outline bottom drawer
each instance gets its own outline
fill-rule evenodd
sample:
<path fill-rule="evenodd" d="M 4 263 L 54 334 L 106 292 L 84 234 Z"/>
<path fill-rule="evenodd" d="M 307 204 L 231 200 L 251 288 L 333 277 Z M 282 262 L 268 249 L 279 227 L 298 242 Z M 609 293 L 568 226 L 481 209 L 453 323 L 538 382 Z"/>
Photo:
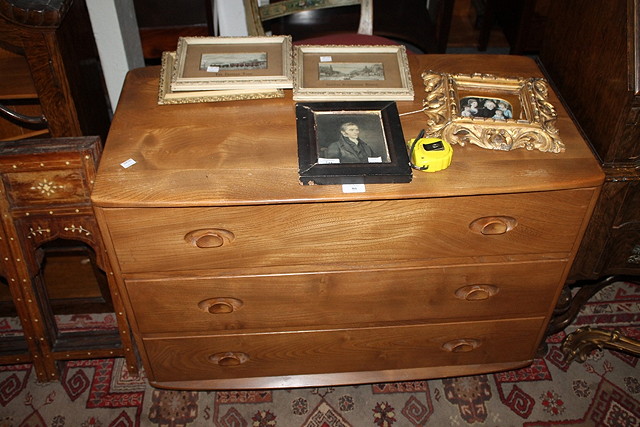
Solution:
<path fill-rule="evenodd" d="M 538 336 L 543 326 L 543 318 L 402 326 L 372 328 L 325 330 L 284 333 L 260 333 L 174 338 L 149 338 L 144 340 L 144 347 L 151 365 L 146 367 L 151 381 L 160 382 L 176 382 L 247 378 L 405 369 L 440 366 L 490 364 L 525 361 L 533 358 Z"/>

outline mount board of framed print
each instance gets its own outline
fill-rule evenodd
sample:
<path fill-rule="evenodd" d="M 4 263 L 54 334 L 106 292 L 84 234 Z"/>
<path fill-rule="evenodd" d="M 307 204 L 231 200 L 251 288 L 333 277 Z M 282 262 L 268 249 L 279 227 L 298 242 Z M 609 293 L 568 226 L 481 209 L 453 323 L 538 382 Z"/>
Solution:
<path fill-rule="evenodd" d="M 176 55 L 175 52 L 164 51 L 162 57 L 161 71 L 158 95 L 158 104 L 163 105 L 214 102 L 257 99 L 282 98 L 285 92 L 281 89 L 242 89 L 187 91 L 173 92 L 170 87 L 171 77 Z"/>
<path fill-rule="evenodd" d="M 291 36 L 266 36 L 264 37 L 180 37 L 177 45 L 175 62 L 171 77 L 170 89 L 174 92 L 187 91 L 241 89 L 280 89 L 289 88 L 293 86 Z"/>
<path fill-rule="evenodd" d="M 295 67 L 293 93 L 293 99 L 297 101 L 355 101 L 414 100 L 414 94 L 405 47 L 393 45 L 375 46 L 324 46 L 300 45 L 294 47 L 294 63 Z"/>

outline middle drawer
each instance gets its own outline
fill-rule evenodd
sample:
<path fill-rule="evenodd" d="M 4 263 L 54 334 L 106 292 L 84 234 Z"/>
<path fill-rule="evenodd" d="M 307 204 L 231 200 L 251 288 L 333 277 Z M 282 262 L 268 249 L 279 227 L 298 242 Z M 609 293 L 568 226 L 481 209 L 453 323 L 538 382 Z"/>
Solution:
<path fill-rule="evenodd" d="M 149 280 L 127 280 L 126 284 L 130 302 L 135 309 L 135 319 L 142 334 L 157 333 L 200 332 L 228 330 L 306 328 L 388 324 L 426 320 L 462 320 L 538 316 L 546 316 L 551 307 L 566 264 L 562 261 L 523 262 L 522 263 L 368 271 L 290 275 L 242 276 L 205 278 L 169 278 Z"/>

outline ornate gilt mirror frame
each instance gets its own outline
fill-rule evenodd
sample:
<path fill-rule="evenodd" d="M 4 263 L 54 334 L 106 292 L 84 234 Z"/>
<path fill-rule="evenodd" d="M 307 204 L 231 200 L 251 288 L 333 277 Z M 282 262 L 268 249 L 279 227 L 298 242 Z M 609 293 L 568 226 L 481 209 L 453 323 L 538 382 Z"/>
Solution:
<path fill-rule="evenodd" d="M 430 137 L 442 138 L 449 142 L 463 146 L 469 143 L 488 149 L 507 151 L 518 148 L 535 149 L 545 152 L 559 153 L 566 149 L 559 137 L 555 122 L 557 118 L 556 110 L 548 100 L 549 87 L 545 79 L 538 78 L 500 77 L 484 74 L 450 74 L 428 71 L 421 74 L 425 85 L 424 112 L 427 117 L 426 134 Z M 482 109 L 478 104 L 483 102 L 490 107 L 499 104 L 502 111 L 488 108 Z"/>

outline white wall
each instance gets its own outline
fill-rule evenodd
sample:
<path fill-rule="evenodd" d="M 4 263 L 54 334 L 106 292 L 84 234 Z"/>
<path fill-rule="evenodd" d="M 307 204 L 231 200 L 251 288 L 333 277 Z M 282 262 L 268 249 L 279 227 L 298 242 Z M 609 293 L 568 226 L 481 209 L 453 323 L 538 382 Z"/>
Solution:
<path fill-rule="evenodd" d="M 214 8 L 218 25 L 218 31 L 220 36 L 247 36 L 248 34 L 244 9 L 244 2 L 241 0 L 214 0 Z"/>
<path fill-rule="evenodd" d="M 109 97 L 113 110 L 115 110 L 126 74 L 131 69 L 145 66 L 138 28 L 133 4 L 133 0 L 86 0 L 90 18 L 102 66 Z"/>
<path fill-rule="evenodd" d="M 86 0 L 99 54 L 112 109 L 115 110 L 126 74 L 129 70 L 145 66 L 144 61 L 133 1 L 134 0 Z M 218 36 L 244 36 L 248 34 L 243 4 L 243 0 L 213 0 L 214 12 L 217 20 Z"/>

